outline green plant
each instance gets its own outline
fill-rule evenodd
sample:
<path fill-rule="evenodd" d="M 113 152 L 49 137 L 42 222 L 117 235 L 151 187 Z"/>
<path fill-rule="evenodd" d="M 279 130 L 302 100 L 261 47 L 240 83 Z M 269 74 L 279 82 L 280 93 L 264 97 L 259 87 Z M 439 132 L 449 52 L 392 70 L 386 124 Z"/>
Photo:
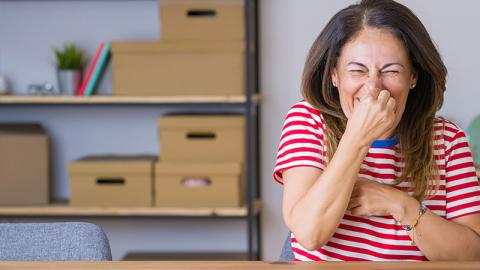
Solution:
<path fill-rule="evenodd" d="M 56 64 L 58 69 L 73 69 L 77 70 L 79 69 L 83 69 L 85 62 L 85 55 L 83 51 L 73 44 L 69 43 L 64 45 L 63 49 L 55 48 Z"/>

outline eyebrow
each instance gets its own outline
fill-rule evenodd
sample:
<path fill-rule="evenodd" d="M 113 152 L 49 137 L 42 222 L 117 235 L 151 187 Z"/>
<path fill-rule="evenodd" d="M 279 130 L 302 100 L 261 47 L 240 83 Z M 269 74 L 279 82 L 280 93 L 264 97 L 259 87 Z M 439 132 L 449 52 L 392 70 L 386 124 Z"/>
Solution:
<path fill-rule="evenodd" d="M 402 68 L 406 68 L 403 65 L 397 62 L 391 62 L 393 63 L 388 63 L 383 66 L 382 66 L 380 70 L 382 70 L 394 65 L 398 65 L 402 67 Z M 359 62 L 352 61 L 348 63 L 347 66 L 352 65 L 357 65 L 362 67 L 366 69 L 368 69 L 365 65 Z"/>

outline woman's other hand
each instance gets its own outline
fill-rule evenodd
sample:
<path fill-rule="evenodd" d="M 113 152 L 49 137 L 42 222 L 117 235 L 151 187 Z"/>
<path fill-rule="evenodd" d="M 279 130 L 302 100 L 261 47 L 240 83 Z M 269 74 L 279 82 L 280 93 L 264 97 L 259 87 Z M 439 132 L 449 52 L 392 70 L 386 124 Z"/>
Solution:
<path fill-rule="evenodd" d="M 347 209 L 350 210 L 352 215 L 359 216 L 386 216 L 391 215 L 396 219 L 401 217 L 404 211 L 403 207 L 408 199 L 413 199 L 406 193 L 388 185 L 379 183 L 375 181 L 361 178 L 356 181 Z"/>

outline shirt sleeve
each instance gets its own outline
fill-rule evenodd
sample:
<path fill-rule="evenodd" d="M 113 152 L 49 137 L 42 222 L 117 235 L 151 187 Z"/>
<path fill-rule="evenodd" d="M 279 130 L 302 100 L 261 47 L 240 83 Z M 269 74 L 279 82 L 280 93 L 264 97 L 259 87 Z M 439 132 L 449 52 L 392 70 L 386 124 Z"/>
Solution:
<path fill-rule="evenodd" d="M 460 217 L 477 213 L 480 213 L 480 189 L 471 151 L 465 133 L 459 127 L 451 122 L 447 121 L 445 125 L 446 157 L 446 218 L 450 220 Z"/>
<path fill-rule="evenodd" d="M 326 165 L 326 149 L 324 141 L 326 132 L 319 112 L 310 106 L 306 101 L 302 101 L 291 107 L 287 114 L 282 130 L 273 176 L 276 181 L 283 185 L 283 171 L 290 168 L 303 166 L 307 166 L 317 168 L 323 171 Z"/>

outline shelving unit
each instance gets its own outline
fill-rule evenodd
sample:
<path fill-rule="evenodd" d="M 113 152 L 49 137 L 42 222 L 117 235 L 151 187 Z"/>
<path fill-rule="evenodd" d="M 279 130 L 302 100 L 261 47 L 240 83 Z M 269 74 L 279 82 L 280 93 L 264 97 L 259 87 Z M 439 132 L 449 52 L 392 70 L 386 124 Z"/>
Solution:
<path fill-rule="evenodd" d="M 164 96 L 160 97 L 124 96 L 111 96 L 105 95 L 103 96 L 90 96 L 86 97 L 80 96 L 0 96 L 0 104 L 23 105 L 21 104 L 30 105 L 36 104 L 41 105 L 52 105 L 57 104 L 61 105 L 76 104 L 82 104 L 86 105 L 93 104 L 176 104 L 216 104 L 220 103 L 225 104 L 245 104 L 248 97 L 239 95 L 237 96 Z M 260 100 L 260 94 L 253 94 L 251 97 L 251 103 L 258 103 Z"/>
<path fill-rule="evenodd" d="M 246 165 L 246 205 L 238 208 L 159 208 L 149 207 L 145 208 L 131 207 L 70 207 L 67 202 L 55 202 L 47 206 L 16 206 L 0 207 L 0 218 L 49 218 L 53 219 L 72 218 L 99 218 L 103 217 L 123 219 L 148 218 L 163 218 L 174 219 L 178 218 L 199 219 L 236 219 L 246 221 L 247 241 L 245 257 L 250 260 L 260 259 L 261 241 L 260 219 L 261 207 L 259 175 L 259 155 L 258 151 L 259 137 L 258 121 L 260 112 L 260 103 L 261 99 L 258 80 L 258 41 L 257 20 L 258 0 L 245 0 L 245 49 L 245 94 L 232 96 L 171 96 L 161 97 L 139 96 L 92 96 L 88 97 L 66 96 L 0 96 L 0 106 L 9 107 L 32 106 L 36 108 L 53 107 L 59 110 L 71 105 L 88 107 L 93 106 L 97 107 L 105 105 L 111 106 L 170 106 L 199 105 L 222 109 L 241 108 L 241 112 L 246 118 L 246 143 L 245 155 Z"/>
<path fill-rule="evenodd" d="M 47 206 L 8 206 L 0 207 L 0 217 L 86 217 L 84 216 L 93 217 L 209 217 L 232 218 L 245 218 L 248 213 L 247 207 L 231 208 L 166 208 L 144 207 L 73 207 L 68 205 L 68 202 L 55 202 Z M 260 211 L 260 200 L 254 201 L 253 214 L 258 215 Z"/>

